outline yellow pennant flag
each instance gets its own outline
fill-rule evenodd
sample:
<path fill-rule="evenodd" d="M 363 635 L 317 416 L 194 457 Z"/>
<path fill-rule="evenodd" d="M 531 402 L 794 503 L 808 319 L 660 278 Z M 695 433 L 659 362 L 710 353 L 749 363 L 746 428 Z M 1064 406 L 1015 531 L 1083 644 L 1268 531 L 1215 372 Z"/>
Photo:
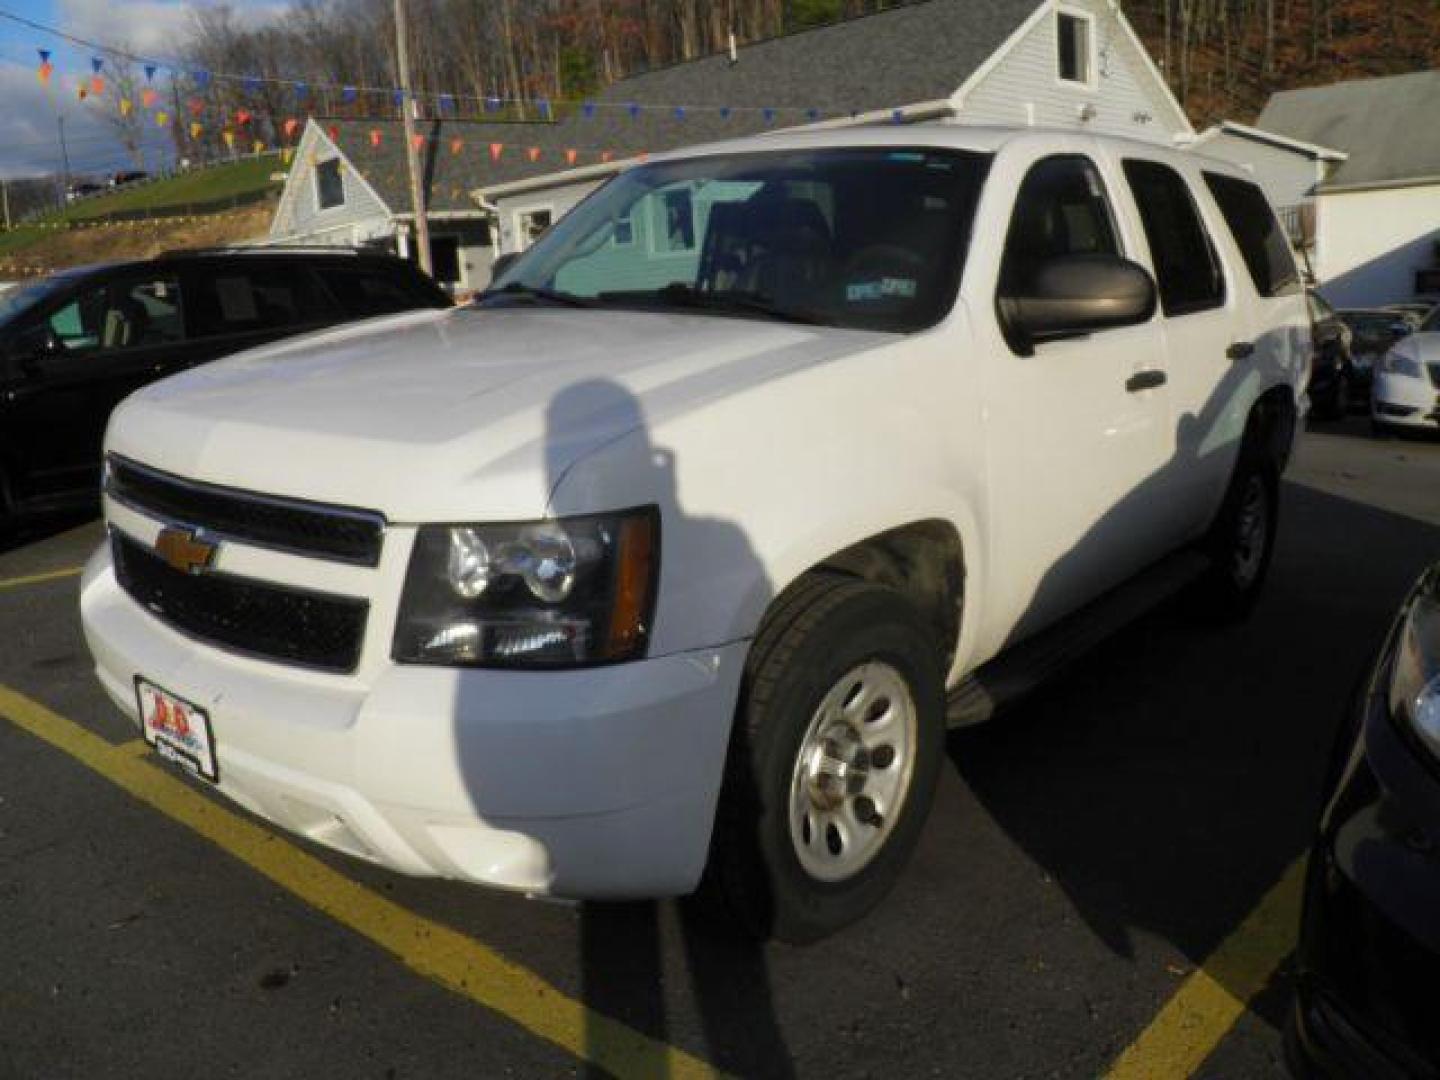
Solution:
<path fill-rule="evenodd" d="M 252 144 L 252 152 L 258 154 L 265 149 L 265 143 L 261 140 L 256 139 Z"/>
<path fill-rule="evenodd" d="M 131 113 L 133 106 L 132 101 L 127 98 L 121 98 L 118 104 L 120 112 L 122 116 L 127 116 Z"/>
<path fill-rule="evenodd" d="M 192 122 L 189 127 L 191 139 L 197 141 L 200 139 L 203 133 L 203 125 L 198 122 Z"/>
<path fill-rule="evenodd" d="M 233 149 L 235 140 L 235 133 L 231 130 L 225 130 L 223 133 L 223 138 L 228 148 Z"/>
<path fill-rule="evenodd" d="M 294 154 L 293 148 L 287 147 L 282 150 L 282 162 L 287 165 L 291 162 Z"/>
<path fill-rule="evenodd" d="M 168 126 L 169 122 L 169 115 L 162 111 L 155 114 L 155 120 L 157 127 L 164 128 Z"/>

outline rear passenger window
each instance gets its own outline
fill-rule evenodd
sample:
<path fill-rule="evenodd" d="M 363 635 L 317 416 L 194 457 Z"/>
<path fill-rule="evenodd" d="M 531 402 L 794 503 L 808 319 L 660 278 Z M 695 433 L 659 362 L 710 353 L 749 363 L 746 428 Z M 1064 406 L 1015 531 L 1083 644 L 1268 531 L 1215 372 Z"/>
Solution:
<path fill-rule="evenodd" d="M 1101 178 L 1093 163 L 1085 157 L 1067 155 L 1044 159 L 1032 167 L 1021 185 L 1007 236 L 1000 277 L 1000 293 L 1013 295 L 1024 292 L 1043 263 L 1059 256 L 1079 254 L 1120 254 L 1113 217 Z"/>
<path fill-rule="evenodd" d="M 1152 161 L 1129 159 L 1124 162 L 1124 171 L 1137 203 L 1156 275 L 1162 309 L 1167 316 L 1177 316 L 1218 307 L 1225 298 L 1224 281 L 1214 247 L 1205 230 L 1189 188 L 1178 172 L 1168 166 Z"/>
<path fill-rule="evenodd" d="M 1254 183 L 1206 171 L 1205 181 L 1224 217 L 1245 262 L 1258 293 L 1266 297 L 1295 293 L 1300 289 L 1300 276 L 1286 236 L 1262 191 Z"/>
<path fill-rule="evenodd" d="M 401 312 L 423 307 L 435 307 L 433 295 L 401 275 L 370 268 L 327 266 L 324 272 L 324 280 L 327 287 L 349 317 L 360 318 Z"/>
<path fill-rule="evenodd" d="M 210 336 L 251 332 L 323 321 L 330 313 L 328 304 L 320 297 L 308 275 L 299 267 L 247 265 L 238 256 L 231 265 L 219 266 L 198 276 L 190 297 L 191 325 L 196 336 Z"/>

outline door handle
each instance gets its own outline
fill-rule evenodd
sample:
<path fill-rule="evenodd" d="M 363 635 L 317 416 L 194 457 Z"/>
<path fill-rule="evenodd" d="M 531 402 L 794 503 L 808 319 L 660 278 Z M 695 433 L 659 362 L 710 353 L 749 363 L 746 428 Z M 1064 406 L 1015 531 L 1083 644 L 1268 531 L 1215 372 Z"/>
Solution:
<path fill-rule="evenodd" d="M 1167 376 L 1164 371 L 1151 369 L 1139 372 L 1128 378 L 1125 385 L 1128 392 L 1134 393 L 1163 386 L 1167 381 Z"/>
<path fill-rule="evenodd" d="M 1233 361 L 1237 361 L 1246 359 L 1253 355 L 1255 351 L 1255 346 L 1253 342 L 1243 341 L 1233 343 L 1227 348 L 1226 352 L 1227 358 Z"/>

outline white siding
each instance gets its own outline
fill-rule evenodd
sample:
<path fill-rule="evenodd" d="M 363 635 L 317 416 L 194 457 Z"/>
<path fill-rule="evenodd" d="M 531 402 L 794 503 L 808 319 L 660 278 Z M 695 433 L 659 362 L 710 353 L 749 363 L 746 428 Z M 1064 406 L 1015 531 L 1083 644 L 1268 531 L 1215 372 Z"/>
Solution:
<path fill-rule="evenodd" d="M 1197 147 L 1198 153 L 1231 162 L 1249 170 L 1276 208 L 1297 206 L 1307 201 L 1320 178 L 1320 162 L 1310 155 L 1228 132 L 1216 134 Z"/>
<path fill-rule="evenodd" d="M 518 222 L 521 215 L 540 209 L 549 209 L 552 213 L 552 222 L 559 219 L 599 185 L 600 180 L 590 180 L 529 191 L 511 196 L 497 197 L 494 202 L 499 214 L 499 230 L 497 254 L 517 252 L 523 249 L 518 232 Z"/>
<path fill-rule="evenodd" d="M 317 234 L 329 234 L 338 238 L 333 242 L 351 242 L 345 226 L 358 225 L 366 235 L 378 235 L 389 228 L 389 212 L 347 160 L 342 159 L 341 168 L 345 199 L 342 205 L 323 210 L 318 206 L 314 167 L 341 154 L 313 123 L 307 128 L 292 160 L 284 192 L 271 229 L 271 239 L 278 240 L 313 237 Z"/>
<path fill-rule="evenodd" d="M 1036 23 L 965 96 L 959 116 L 961 122 L 1013 126 L 1027 125 L 1088 130 L 1171 144 L 1175 135 L 1185 132 L 1145 60 L 1104 0 L 1066 0 L 1063 7 L 1093 14 L 1094 89 L 1058 79 L 1056 21 L 1053 11 L 1047 11 Z M 1088 121 L 1080 116 L 1087 105 L 1094 109 Z"/>
<path fill-rule="evenodd" d="M 1440 239 L 1440 184 L 1345 193 L 1321 193 L 1317 198 L 1317 243 L 1316 270 L 1321 293 L 1335 306 L 1373 306 L 1410 299 L 1413 295 L 1415 271 L 1437 265 L 1436 244 Z"/>

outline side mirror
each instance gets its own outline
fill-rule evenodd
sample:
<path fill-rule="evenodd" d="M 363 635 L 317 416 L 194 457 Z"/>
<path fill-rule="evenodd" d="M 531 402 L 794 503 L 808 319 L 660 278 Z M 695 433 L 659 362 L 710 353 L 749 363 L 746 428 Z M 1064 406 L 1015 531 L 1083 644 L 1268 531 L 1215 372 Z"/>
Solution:
<path fill-rule="evenodd" d="M 498 280 L 513 264 L 519 257 L 519 253 L 510 252 L 496 256 L 491 267 L 491 282 Z"/>
<path fill-rule="evenodd" d="M 998 302 L 1000 316 L 1018 350 L 1027 354 L 1037 341 L 1142 323 L 1154 316 L 1157 300 L 1156 286 L 1148 271 L 1134 262 L 1111 254 L 1080 254 L 1055 257 L 1040 265 L 1025 287 L 1001 295 Z"/>
<path fill-rule="evenodd" d="M 23 375 L 32 376 L 38 375 L 40 364 L 62 351 L 61 340 L 47 321 L 21 331 L 14 340 L 10 353 Z"/>

